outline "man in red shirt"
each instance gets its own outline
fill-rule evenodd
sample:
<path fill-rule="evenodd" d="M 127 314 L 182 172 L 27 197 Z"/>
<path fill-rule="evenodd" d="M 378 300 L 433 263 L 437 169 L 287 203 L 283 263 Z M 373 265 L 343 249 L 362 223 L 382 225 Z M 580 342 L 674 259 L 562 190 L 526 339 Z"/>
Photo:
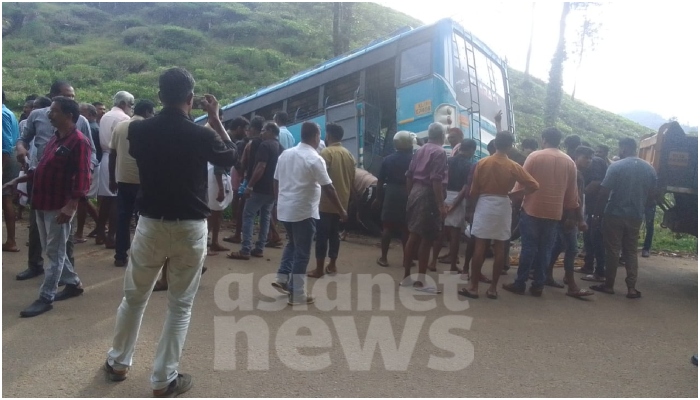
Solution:
<path fill-rule="evenodd" d="M 52 309 L 52 303 L 81 295 L 84 291 L 81 282 L 66 254 L 66 243 L 71 231 L 71 222 L 75 214 L 80 200 L 86 197 L 90 186 L 91 152 L 90 141 L 75 127 L 80 115 L 78 102 L 65 97 L 54 97 L 48 116 L 51 123 L 56 129 L 55 135 L 48 142 L 37 167 L 21 178 L 17 178 L 5 185 L 14 187 L 18 182 L 33 181 L 32 208 L 36 210 L 37 220 L 42 247 L 49 262 L 49 267 L 45 272 L 44 281 L 40 289 L 39 299 L 19 314 L 23 317 L 34 317 Z M 66 285 L 64 290 L 57 294 L 59 280 Z"/>

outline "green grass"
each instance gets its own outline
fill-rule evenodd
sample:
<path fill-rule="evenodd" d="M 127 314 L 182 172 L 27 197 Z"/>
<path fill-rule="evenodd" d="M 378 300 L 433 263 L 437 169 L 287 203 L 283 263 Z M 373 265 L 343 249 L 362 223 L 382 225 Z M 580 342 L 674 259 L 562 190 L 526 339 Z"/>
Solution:
<path fill-rule="evenodd" d="M 691 255 L 696 257 L 698 250 L 698 241 L 696 237 L 691 235 L 672 233 L 669 229 L 660 227 L 663 219 L 663 211 L 658 207 L 655 218 L 655 224 L 654 233 L 651 250 L 652 252 L 671 253 L 687 256 Z M 643 246 L 644 240 L 646 233 L 646 226 L 643 222 L 640 232 L 639 247 Z"/>

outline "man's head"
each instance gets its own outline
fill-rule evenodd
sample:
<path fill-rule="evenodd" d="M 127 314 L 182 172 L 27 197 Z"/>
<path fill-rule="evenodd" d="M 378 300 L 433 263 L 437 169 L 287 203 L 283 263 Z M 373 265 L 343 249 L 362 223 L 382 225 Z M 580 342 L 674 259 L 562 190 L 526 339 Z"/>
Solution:
<path fill-rule="evenodd" d="M 502 152 L 506 152 L 512 148 L 514 141 L 514 137 L 510 132 L 506 131 L 501 131 L 496 134 L 494 141 L 494 145 L 497 151 Z"/>
<path fill-rule="evenodd" d="M 106 107 L 103 103 L 99 102 L 93 102 L 92 105 L 96 108 L 97 112 L 97 116 L 96 121 L 99 123 L 102 117 L 106 112 Z"/>
<path fill-rule="evenodd" d="M 230 129 L 233 133 L 234 139 L 240 140 L 244 138 L 247 130 L 250 124 L 250 122 L 244 117 L 237 117 L 232 121 L 230 125 Z"/>
<path fill-rule="evenodd" d="M 162 73 L 159 78 L 159 97 L 164 106 L 180 108 L 189 115 L 193 105 L 194 91 L 195 81 L 191 74 L 184 68 L 175 67 L 167 70 Z"/>
<path fill-rule="evenodd" d="M 53 83 L 50 89 L 49 95 L 47 96 L 51 99 L 58 96 L 74 99 L 75 97 L 75 92 L 73 87 L 68 82 L 59 80 Z"/>
<path fill-rule="evenodd" d="M 619 147 L 619 156 L 621 160 L 628 157 L 633 157 L 637 155 L 637 142 L 632 138 L 623 138 L 618 141 Z"/>
<path fill-rule="evenodd" d="M 542 133 L 543 148 L 558 148 L 561 142 L 562 137 L 562 133 L 556 128 L 546 128 Z"/>
<path fill-rule="evenodd" d="M 23 114 L 28 116 L 31 112 L 33 110 L 34 104 L 34 99 L 25 101 L 23 107 Z"/>
<path fill-rule="evenodd" d="M 288 115 L 286 112 L 282 111 L 278 111 L 274 116 L 273 118 L 275 123 L 279 126 L 285 126 L 288 122 Z"/>
<path fill-rule="evenodd" d="M 251 136 L 255 137 L 261 134 L 263 128 L 266 121 L 265 120 L 262 116 L 256 116 L 251 120 L 250 125 Z"/>
<path fill-rule="evenodd" d="M 566 149 L 567 154 L 572 155 L 573 155 L 576 149 L 580 146 L 581 146 L 581 138 L 577 135 L 568 135 L 564 140 L 564 145 Z"/>
<path fill-rule="evenodd" d="M 88 103 L 81 103 L 79 107 L 80 107 L 80 111 L 81 115 L 87 119 L 90 123 L 95 122 L 96 122 L 97 116 L 97 112 L 96 108 L 92 105 Z"/>
<path fill-rule="evenodd" d="M 492 155 L 496 153 L 495 140 L 491 140 L 487 145 L 487 150 L 489 153 L 489 155 Z"/>
<path fill-rule="evenodd" d="M 143 99 L 138 101 L 134 107 L 134 115 L 137 115 L 146 119 L 153 117 L 155 113 L 155 105 L 151 100 Z"/>
<path fill-rule="evenodd" d="M 124 91 L 118 91 L 113 98 L 113 106 L 122 109 L 127 115 L 132 115 L 134 110 L 133 110 L 135 102 L 134 96 L 128 92 Z"/>
<path fill-rule="evenodd" d="M 280 130 L 278 126 L 275 122 L 266 122 L 262 130 L 261 135 L 264 140 L 269 140 L 271 139 L 278 140 Z"/>
<path fill-rule="evenodd" d="M 592 148 L 591 144 L 589 142 L 582 140 L 581 142 L 581 146 L 588 147 Z"/>
<path fill-rule="evenodd" d="M 521 149 L 522 147 L 522 152 L 526 157 L 531 153 L 539 149 L 538 141 L 532 138 L 527 138 L 522 141 Z"/>
<path fill-rule="evenodd" d="M 464 134 L 460 128 L 450 128 L 448 131 L 447 139 L 451 147 L 453 148 L 455 147 L 464 140 Z"/>
<path fill-rule="evenodd" d="M 80 108 L 78 103 L 73 99 L 60 96 L 56 96 L 52 100 L 48 117 L 53 126 L 58 129 L 65 129 L 72 128 L 78 121 L 80 114 Z"/>
<path fill-rule="evenodd" d="M 320 127 L 316 122 L 307 121 L 302 124 L 301 131 L 301 138 L 302 142 L 316 149 L 320 143 Z"/>
<path fill-rule="evenodd" d="M 48 97 L 45 97 L 41 96 L 43 97 L 38 97 L 34 102 L 34 109 L 38 109 L 50 107 L 52 102 Z"/>
<path fill-rule="evenodd" d="M 574 153 L 574 160 L 578 169 L 581 170 L 586 170 L 591 164 L 594 154 L 594 150 L 587 146 L 579 146 Z"/>
<path fill-rule="evenodd" d="M 340 125 L 333 123 L 328 123 L 326 126 L 326 139 L 325 139 L 327 146 L 332 144 L 341 142 L 343 138 L 344 134 L 344 130 Z"/>
<path fill-rule="evenodd" d="M 598 157 L 603 158 L 604 160 L 608 158 L 609 154 L 609 147 L 605 145 L 598 145 L 597 148 L 595 155 Z"/>
<path fill-rule="evenodd" d="M 456 155 L 459 157 L 463 157 L 469 159 L 473 158 L 476 151 L 477 145 L 476 141 L 472 139 L 464 139 L 460 145 L 459 153 Z"/>
<path fill-rule="evenodd" d="M 430 123 L 428 130 L 428 139 L 431 143 L 440 145 L 444 145 L 445 139 L 445 127 L 440 123 Z"/>

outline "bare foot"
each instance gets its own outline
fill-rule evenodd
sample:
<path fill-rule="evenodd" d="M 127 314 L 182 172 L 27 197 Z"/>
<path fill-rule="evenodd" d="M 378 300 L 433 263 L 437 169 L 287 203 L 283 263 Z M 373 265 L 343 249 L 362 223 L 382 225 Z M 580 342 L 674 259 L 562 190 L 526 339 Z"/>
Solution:
<path fill-rule="evenodd" d="M 212 245 L 210 247 L 211 251 L 214 252 L 229 251 L 229 249 L 224 247 L 218 243 L 212 243 Z"/>
<path fill-rule="evenodd" d="M 315 278 L 317 279 L 323 277 L 324 275 L 323 271 L 322 271 L 315 270 L 308 273 L 307 272 L 307 277 L 311 278 Z"/>

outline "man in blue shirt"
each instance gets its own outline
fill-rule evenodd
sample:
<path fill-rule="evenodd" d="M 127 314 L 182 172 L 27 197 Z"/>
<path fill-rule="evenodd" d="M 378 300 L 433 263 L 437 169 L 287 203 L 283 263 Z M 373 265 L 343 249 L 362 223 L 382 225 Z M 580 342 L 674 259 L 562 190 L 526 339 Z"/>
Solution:
<path fill-rule="evenodd" d="M 606 260 L 605 283 L 599 285 L 591 286 L 591 289 L 604 293 L 613 294 L 617 268 L 618 255 L 622 252 L 625 262 L 627 273 L 626 283 L 628 288 L 627 298 L 640 298 L 642 293 L 636 290 L 637 272 L 637 249 L 640 226 L 644 217 L 646 203 L 654 200 L 657 177 L 654 168 L 647 162 L 637 157 L 637 142 L 631 138 L 624 138 L 619 141 L 619 151 L 620 161 L 611 164 L 600 187 L 599 195 L 594 216 L 594 222 L 599 224 L 602 216 L 602 230 L 604 239 Z"/>
<path fill-rule="evenodd" d="M 281 111 L 275 114 L 273 119 L 278 126 L 280 131 L 279 136 L 279 142 L 285 150 L 295 146 L 295 141 L 291 132 L 287 129 L 286 125 L 288 122 L 288 113 Z"/>
<path fill-rule="evenodd" d="M 2 96 L 2 156 L 3 166 L 2 179 L 3 185 L 16 177 L 19 172 L 17 167 L 17 163 L 14 159 L 14 147 L 19 135 L 19 125 L 17 119 L 12 111 L 6 107 L 6 96 L 3 89 Z M 12 191 L 3 189 L 2 196 L 2 206 L 7 232 L 7 239 L 2 248 L 2 252 L 18 252 L 15 235 L 15 213 L 14 206 L 12 202 Z"/>

